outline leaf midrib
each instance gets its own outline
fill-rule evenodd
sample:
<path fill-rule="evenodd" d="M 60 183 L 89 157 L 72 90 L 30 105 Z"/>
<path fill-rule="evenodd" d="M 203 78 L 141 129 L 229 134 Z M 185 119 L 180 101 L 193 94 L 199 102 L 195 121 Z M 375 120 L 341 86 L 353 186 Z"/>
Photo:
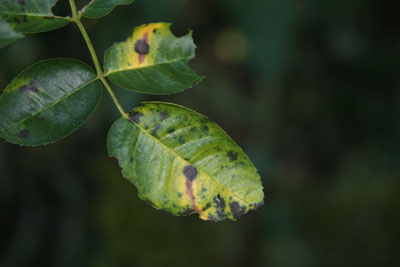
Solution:
<path fill-rule="evenodd" d="M 106 72 L 104 75 L 104 77 L 106 77 L 111 74 L 127 71 L 136 70 L 142 70 L 147 68 L 151 68 L 157 66 L 166 65 L 182 61 L 186 61 L 187 62 L 193 58 L 179 58 L 181 59 L 177 59 L 166 62 L 150 65 L 142 67 L 140 67 L 128 68 L 114 71 Z"/>
<path fill-rule="evenodd" d="M 63 101 L 73 95 L 77 92 L 78 92 L 84 87 L 85 87 L 93 82 L 98 80 L 98 78 L 96 77 L 85 84 L 79 87 L 75 90 L 59 99 L 50 105 L 31 115 L 19 121 L 15 122 L 15 125 L 18 125 L 24 122 L 29 119 L 30 119 L 43 112 L 44 112 L 49 109 Z"/>
<path fill-rule="evenodd" d="M 0 15 L 15 16 L 23 16 L 34 17 L 38 17 L 42 18 L 49 17 L 56 19 L 62 19 L 68 21 L 69 21 L 68 17 L 57 16 L 53 14 L 43 14 L 25 13 L 0 13 Z"/>

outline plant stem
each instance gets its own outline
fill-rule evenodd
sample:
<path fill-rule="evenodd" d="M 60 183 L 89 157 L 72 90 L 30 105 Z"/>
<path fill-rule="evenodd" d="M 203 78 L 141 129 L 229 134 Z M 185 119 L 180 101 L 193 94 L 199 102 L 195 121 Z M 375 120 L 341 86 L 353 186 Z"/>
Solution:
<path fill-rule="evenodd" d="M 106 88 L 114 102 L 114 103 L 118 109 L 121 114 L 124 118 L 129 120 L 129 116 L 123 109 L 115 95 L 115 94 L 105 78 L 104 77 L 100 77 L 100 79 Z"/>
<path fill-rule="evenodd" d="M 76 23 L 78 27 L 81 32 L 84 39 L 86 43 L 92 58 L 94 64 L 96 69 L 97 74 L 99 77 L 103 75 L 103 72 L 96 54 L 94 48 L 88 35 L 85 28 L 84 27 L 80 20 L 77 20 Z M 74 0 L 70 0 L 72 1 Z"/>
<path fill-rule="evenodd" d="M 86 43 L 90 53 L 97 72 L 97 78 L 100 79 L 103 84 L 106 88 L 112 99 L 117 108 L 123 117 L 129 120 L 129 116 L 123 109 L 111 87 L 108 82 L 103 76 L 103 71 L 99 62 L 98 58 L 91 41 L 89 37 L 85 28 L 81 22 L 81 18 L 80 14 L 78 14 L 76 6 L 74 0 L 69 0 L 71 8 L 72 14 L 72 21 L 74 21 L 77 25 Z"/>

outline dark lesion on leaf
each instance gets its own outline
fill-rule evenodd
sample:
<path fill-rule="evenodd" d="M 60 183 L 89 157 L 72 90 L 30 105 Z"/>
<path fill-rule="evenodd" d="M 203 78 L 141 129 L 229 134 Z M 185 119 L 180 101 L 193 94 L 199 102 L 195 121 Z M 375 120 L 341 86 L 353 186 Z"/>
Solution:
<path fill-rule="evenodd" d="M 133 157 L 130 157 L 129 160 L 130 163 L 133 163 L 134 159 Z"/>
<path fill-rule="evenodd" d="M 253 209 L 255 210 L 259 208 L 264 205 L 264 202 L 262 202 L 254 204 L 254 208 Z"/>
<path fill-rule="evenodd" d="M 198 173 L 197 169 L 193 166 L 192 165 L 188 165 L 184 167 L 183 173 L 185 176 L 187 180 L 192 181 L 196 179 Z"/>
<path fill-rule="evenodd" d="M 135 112 L 131 112 L 129 113 L 129 117 L 132 122 L 139 123 L 141 119 L 141 118 L 143 115 L 144 114 L 139 112 L 133 111 Z"/>
<path fill-rule="evenodd" d="M 158 124 L 155 126 L 154 127 L 151 132 L 151 133 L 153 136 L 157 136 L 157 134 L 158 130 L 162 127 L 160 126 L 162 125 Z"/>
<path fill-rule="evenodd" d="M 231 162 L 237 160 L 238 156 L 238 153 L 233 151 L 229 151 L 227 154 Z"/>
<path fill-rule="evenodd" d="M 222 198 L 218 193 L 217 196 L 213 199 L 216 205 L 217 211 L 217 215 L 220 220 L 225 219 L 226 217 L 225 211 L 226 205 L 224 198 Z"/>
<path fill-rule="evenodd" d="M 150 45 L 148 44 L 146 39 L 140 39 L 136 41 L 134 48 L 136 53 L 138 53 L 140 55 L 145 55 L 149 54 L 150 50 Z"/>
<path fill-rule="evenodd" d="M 212 214 L 208 214 L 208 219 L 213 222 L 217 222 L 218 221 Z"/>
<path fill-rule="evenodd" d="M 168 112 L 164 111 L 161 111 L 159 114 L 161 120 L 163 120 L 169 117 L 169 116 Z"/>
<path fill-rule="evenodd" d="M 208 132 L 209 128 L 207 125 L 203 125 L 205 126 L 202 126 L 202 130 L 206 132 Z"/>
<path fill-rule="evenodd" d="M 144 61 L 146 55 L 150 53 L 150 46 L 148 42 L 148 33 L 144 33 L 146 34 L 143 34 L 142 39 L 137 40 L 134 46 L 134 49 L 137 54 L 138 54 L 139 64 L 142 64 Z"/>
<path fill-rule="evenodd" d="M 207 203 L 206 206 L 201 210 L 204 211 L 210 208 L 211 207 L 211 203 Z"/>
<path fill-rule="evenodd" d="M 26 139 L 28 138 L 30 133 L 29 129 L 25 129 L 21 131 L 18 136 L 20 136 L 18 137 L 22 139 Z"/>
<path fill-rule="evenodd" d="M 246 213 L 246 208 L 243 206 L 241 207 L 238 202 L 234 201 L 230 204 L 230 208 L 233 215 L 234 219 L 237 219 Z"/>
<path fill-rule="evenodd" d="M 19 88 L 20 92 L 23 93 L 30 93 L 28 92 L 38 93 L 39 91 L 39 90 L 34 82 L 30 82 L 30 83 Z"/>
<path fill-rule="evenodd" d="M 178 139 L 178 143 L 181 145 L 183 145 L 185 143 L 185 139 L 183 137 L 179 137 Z"/>

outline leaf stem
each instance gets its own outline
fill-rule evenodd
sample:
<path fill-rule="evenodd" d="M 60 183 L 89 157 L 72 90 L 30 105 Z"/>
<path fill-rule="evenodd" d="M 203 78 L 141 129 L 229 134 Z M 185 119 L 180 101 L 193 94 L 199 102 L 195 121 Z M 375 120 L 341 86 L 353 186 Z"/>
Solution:
<path fill-rule="evenodd" d="M 74 21 L 77 25 L 86 43 L 90 53 L 97 72 L 97 78 L 100 79 L 104 86 L 105 86 L 113 101 L 119 111 L 124 118 L 129 119 L 129 115 L 124 111 L 116 96 L 108 82 L 103 76 L 103 71 L 100 64 L 92 43 L 90 39 L 84 26 L 81 21 L 81 16 L 78 12 L 74 0 L 69 0 L 70 5 L 72 13 L 72 21 Z"/>
<path fill-rule="evenodd" d="M 124 118 L 129 120 L 129 116 L 123 109 L 115 95 L 115 94 L 107 81 L 104 77 L 100 77 L 100 79 L 106 88 L 114 102 L 114 103 L 118 109 L 121 114 Z"/>

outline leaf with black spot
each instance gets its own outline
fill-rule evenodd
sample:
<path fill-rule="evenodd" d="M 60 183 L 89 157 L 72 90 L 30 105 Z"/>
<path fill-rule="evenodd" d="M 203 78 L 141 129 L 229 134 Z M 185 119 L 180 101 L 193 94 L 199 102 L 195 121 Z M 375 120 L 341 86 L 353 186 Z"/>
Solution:
<path fill-rule="evenodd" d="M 28 146 L 36 146 L 54 142 L 72 133 L 89 118 L 99 103 L 102 93 L 102 85 L 91 68 L 81 62 L 70 59 L 55 59 L 40 62 L 31 66 L 20 74 L 9 84 L 0 97 L 0 137 L 12 143 Z"/>
<path fill-rule="evenodd" d="M 111 82 L 121 87 L 144 93 L 153 94 L 170 94 L 182 91 L 191 87 L 202 79 L 189 66 L 188 62 L 195 57 L 195 45 L 193 41 L 191 32 L 185 36 L 178 38 L 174 36 L 170 30 L 170 24 L 166 23 L 153 23 L 135 28 L 131 36 L 124 42 L 114 44 L 111 48 L 106 51 L 104 63 L 105 75 L 109 78 Z"/>
<path fill-rule="evenodd" d="M 140 107 L 133 110 L 130 114 L 140 114 L 140 119 L 135 119 L 133 115 L 130 120 L 122 118 L 115 122 L 109 132 L 107 144 L 109 155 L 117 158 L 122 169 L 123 176 L 137 186 L 140 199 L 151 201 L 156 208 L 166 211 L 178 216 L 197 212 L 202 220 L 218 221 L 228 219 L 235 220 L 244 214 L 259 207 L 263 202 L 263 189 L 260 178 L 254 166 L 247 156 L 220 127 L 203 116 L 187 108 L 173 104 L 157 102 L 146 102 Z"/>
<path fill-rule="evenodd" d="M 92 0 L 89 4 L 84 7 L 81 12 L 82 16 L 88 18 L 99 18 L 108 15 L 116 6 L 121 5 L 128 5 L 134 2 L 134 0 Z"/>
<path fill-rule="evenodd" d="M 64 17 L 56 16 L 51 12 L 52 7 L 56 4 L 57 0 L 0 0 L 0 17 L 11 25 L 14 30 L 18 32 L 29 33 L 35 33 L 48 31 L 60 28 L 68 24 L 69 20 Z"/>

